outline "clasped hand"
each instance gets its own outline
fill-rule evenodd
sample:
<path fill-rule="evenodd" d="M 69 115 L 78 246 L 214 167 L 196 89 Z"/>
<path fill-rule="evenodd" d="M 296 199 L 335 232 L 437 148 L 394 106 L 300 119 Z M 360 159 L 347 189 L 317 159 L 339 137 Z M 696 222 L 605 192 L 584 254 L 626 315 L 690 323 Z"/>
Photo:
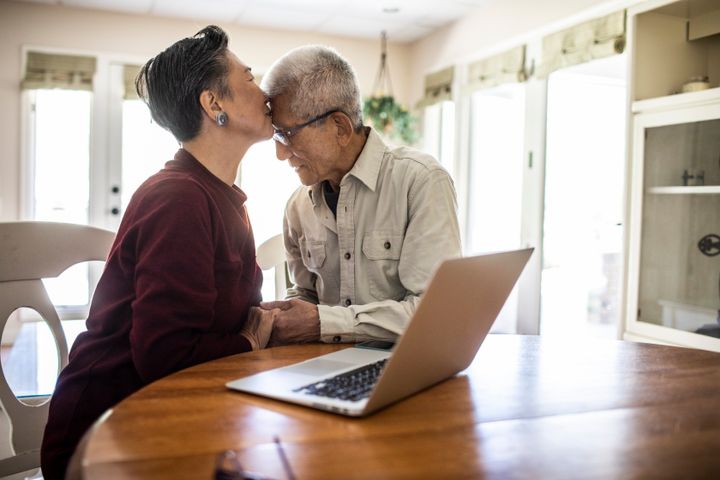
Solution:
<path fill-rule="evenodd" d="M 275 346 L 291 344 L 314 342 L 320 340 L 320 325 L 317 305 L 298 299 L 280 301 L 262 302 L 259 310 L 261 315 L 272 323 L 272 330 L 269 341 L 267 346 Z"/>

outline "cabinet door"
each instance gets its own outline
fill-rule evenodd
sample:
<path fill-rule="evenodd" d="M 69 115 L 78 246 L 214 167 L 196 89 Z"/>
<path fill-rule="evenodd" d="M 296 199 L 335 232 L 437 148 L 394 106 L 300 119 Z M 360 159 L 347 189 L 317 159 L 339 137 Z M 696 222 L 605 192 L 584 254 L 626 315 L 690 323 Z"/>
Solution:
<path fill-rule="evenodd" d="M 703 106 L 636 115 L 634 125 L 633 182 L 628 297 L 627 328 L 630 333 L 654 338 L 666 342 L 720 351 L 720 103 Z"/>

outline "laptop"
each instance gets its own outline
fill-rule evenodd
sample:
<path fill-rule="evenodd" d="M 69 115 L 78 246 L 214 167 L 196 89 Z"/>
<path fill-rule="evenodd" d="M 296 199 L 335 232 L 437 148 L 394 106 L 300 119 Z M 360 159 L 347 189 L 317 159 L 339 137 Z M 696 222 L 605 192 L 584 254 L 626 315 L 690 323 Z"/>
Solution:
<path fill-rule="evenodd" d="M 468 367 L 472 361 L 530 257 L 533 248 L 446 260 L 435 271 L 412 318 L 392 350 L 351 347 L 294 364 L 237 379 L 226 384 L 229 389 L 271 398 L 349 416 L 364 416 L 449 378 Z"/>

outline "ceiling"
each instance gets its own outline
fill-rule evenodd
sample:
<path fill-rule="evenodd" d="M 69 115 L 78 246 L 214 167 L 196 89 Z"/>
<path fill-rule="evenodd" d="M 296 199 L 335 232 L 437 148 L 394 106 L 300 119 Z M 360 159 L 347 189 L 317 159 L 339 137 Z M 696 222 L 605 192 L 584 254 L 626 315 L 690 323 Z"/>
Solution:
<path fill-rule="evenodd" d="M 245 25 L 365 38 L 379 38 L 380 32 L 385 30 L 391 42 L 412 42 L 449 23 L 499 0 L 270 0 L 16 0 L 24 2 L 138 14 L 226 23 L 230 22 Z"/>

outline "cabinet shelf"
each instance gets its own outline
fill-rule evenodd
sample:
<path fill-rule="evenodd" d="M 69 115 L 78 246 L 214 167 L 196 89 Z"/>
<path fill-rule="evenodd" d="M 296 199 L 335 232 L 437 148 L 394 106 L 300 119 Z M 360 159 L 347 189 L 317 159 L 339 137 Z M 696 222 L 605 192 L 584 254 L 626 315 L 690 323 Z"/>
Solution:
<path fill-rule="evenodd" d="M 635 113 L 672 109 L 682 107 L 694 106 L 718 102 L 720 99 L 720 87 L 716 87 L 705 90 L 693 92 L 681 93 L 660 97 L 635 101 L 632 104 L 632 112 Z"/>
<path fill-rule="evenodd" d="M 652 194 L 720 194 L 720 185 L 711 185 L 707 186 L 675 186 L 653 187 L 647 188 L 647 193 Z"/>

